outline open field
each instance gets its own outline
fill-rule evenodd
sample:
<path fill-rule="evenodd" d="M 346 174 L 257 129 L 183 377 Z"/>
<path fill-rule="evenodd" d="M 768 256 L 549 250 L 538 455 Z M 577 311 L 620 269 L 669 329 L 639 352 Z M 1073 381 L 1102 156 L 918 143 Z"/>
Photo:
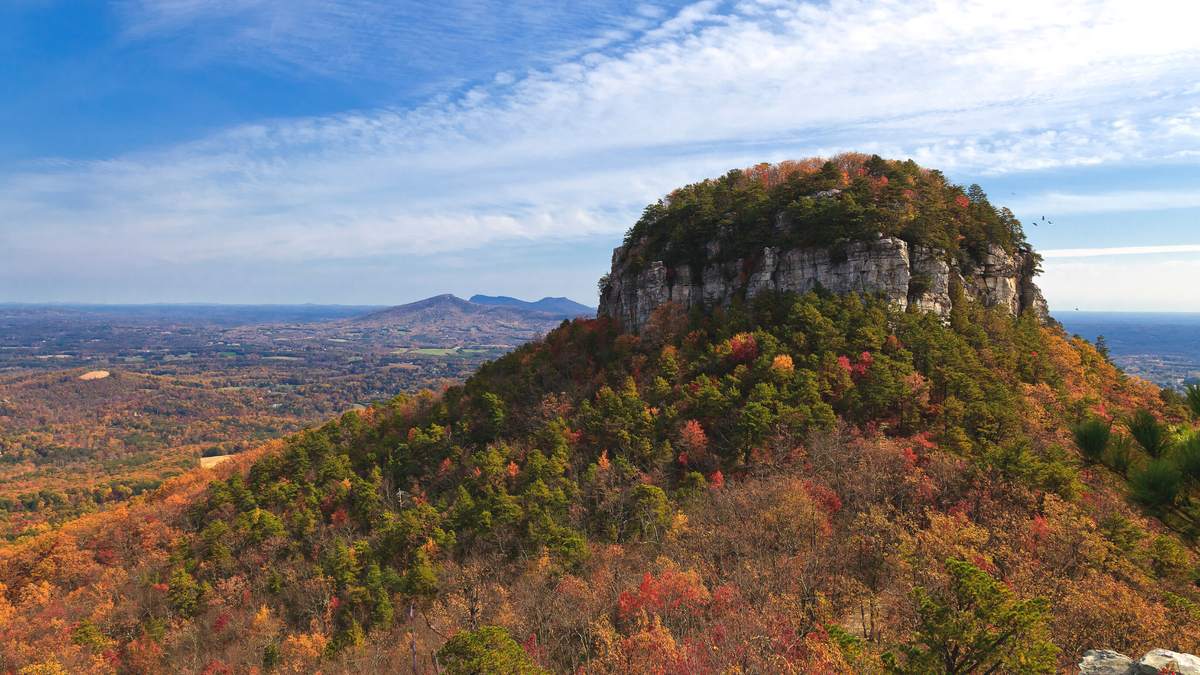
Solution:
<path fill-rule="evenodd" d="M 224 456 L 204 457 L 200 458 L 200 468 L 208 469 L 218 465 L 232 458 L 232 455 L 226 455 Z"/>

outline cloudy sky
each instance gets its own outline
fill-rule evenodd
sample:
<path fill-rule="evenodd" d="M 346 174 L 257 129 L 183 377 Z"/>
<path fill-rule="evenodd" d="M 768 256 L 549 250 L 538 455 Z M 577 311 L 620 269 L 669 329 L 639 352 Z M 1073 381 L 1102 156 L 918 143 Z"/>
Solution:
<path fill-rule="evenodd" d="M 400 304 L 439 293 L 567 297 L 592 305 L 613 248 L 644 207 L 674 187 L 755 163 L 857 150 L 940 168 L 955 182 L 978 184 L 1025 222 L 1032 244 L 1046 256 L 1041 284 L 1054 313 L 1079 310 L 1200 311 L 1200 39 L 1180 3 L 1151 0 L 822 1 L 666 2 L 526 0 L 8 0 L 0 5 L 0 249 L 0 301 Z"/>

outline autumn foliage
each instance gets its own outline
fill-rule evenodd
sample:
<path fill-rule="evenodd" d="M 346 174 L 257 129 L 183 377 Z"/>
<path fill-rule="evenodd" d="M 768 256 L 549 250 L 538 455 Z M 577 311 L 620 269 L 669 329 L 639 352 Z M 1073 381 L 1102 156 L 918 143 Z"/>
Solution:
<path fill-rule="evenodd" d="M 1138 501 L 1152 466 L 1185 466 L 1195 435 L 1191 411 L 1114 368 L 1091 344 L 1027 317 L 967 304 L 949 328 L 936 316 L 900 311 L 878 298 L 815 292 L 804 296 L 764 294 L 749 306 L 660 321 L 653 337 L 630 336 L 609 319 L 575 320 L 483 367 L 461 386 L 393 399 L 253 450 L 215 468 L 171 478 L 158 489 L 0 550 L 0 672 L 198 673 L 469 672 L 862 674 L 935 671 L 941 647 L 1007 673 L 1065 671 L 1088 649 L 1200 649 L 1200 591 L 1196 585 L 1196 481 L 1182 478 L 1169 501 Z M 1075 430 L 1109 424 L 1110 439 L 1127 438 L 1124 469 L 1113 468 L 1113 445 L 1080 454 Z M 1134 423 L 1145 438 L 1160 437 L 1154 458 L 1131 434 Z"/>
<path fill-rule="evenodd" d="M 766 247 L 794 248 L 827 247 L 835 258 L 848 242 L 876 240 L 882 235 L 943 251 L 950 261 L 983 261 L 989 244 L 1010 251 L 1027 246 L 1021 224 L 1008 209 L 993 206 L 980 186 L 961 187 L 950 183 L 939 171 L 923 168 L 911 160 L 897 161 L 860 153 L 843 153 L 827 159 L 810 159 L 758 165 L 679 188 L 645 209 L 641 218 L 626 234 L 622 255 L 635 273 L 656 260 L 677 271 L 684 264 L 697 276 L 709 264 L 740 262 L 747 270 Z"/>

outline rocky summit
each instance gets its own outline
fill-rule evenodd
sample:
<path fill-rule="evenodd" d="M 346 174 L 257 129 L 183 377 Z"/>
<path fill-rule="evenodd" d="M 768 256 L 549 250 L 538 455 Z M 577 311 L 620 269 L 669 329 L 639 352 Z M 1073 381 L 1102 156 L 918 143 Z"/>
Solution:
<path fill-rule="evenodd" d="M 1029 307 L 1044 321 L 1048 316 L 1048 305 L 1033 280 L 1036 261 L 1033 252 L 1025 248 L 1009 254 L 997 244 L 988 244 L 982 261 L 946 262 L 946 251 L 908 243 L 898 238 L 881 236 L 875 240 L 848 243 L 836 258 L 828 248 L 785 249 L 765 247 L 759 255 L 726 263 L 714 263 L 696 271 L 686 264 L 670 268 L 660 261 L 652 262 L 646 270 L 634 271 L 627 246 L 615 248 L 607 291 L 601 298 L 599 312 L 621 320 L 627 329 L 640 329 L 655 310 L 674 301 L 687 309 L 697 305 L 728 308 L 737 296 L 749 300 L 767 290 L 804 293 L 821 286 L 837 294 L 882 292 L 902 309 L 911 306 L 947 317 L 952 307 L 951 285 L 959 280 L 965 299 L 981 301 L 985 306 L 1003 306 L 1016 316 Z M 714 246 L 710 255 L 715 259 L 721 250 Z"/>
<path fill-rule="evenodd" d="M 822 287 L 837 294 L 883 295 L 891 305 L 933 312 L 946 319 L 955 305 L 976 301 L 986 307 L 1002 306 L 1015 316 L 1029 309 L 1042 321 L 1048 318 L 1047 305 L 1034 281 L 1040 259 L 1026 240 L 1021 222 L 1007 208 L 994 206 L 980 186 L 955 186 L 941 173 L 915 164 L 848 152 L 826 160 L 814 159 L 759 165 L 676 189 L 646 209 L 613 254 L 611 272 L 602 280 L 599 313 L 620 320 L 627 331 L 639 331 L 655 310 L 670 303 L 710 310 L 752 300 L 768 291 L 805 293 Z"/>

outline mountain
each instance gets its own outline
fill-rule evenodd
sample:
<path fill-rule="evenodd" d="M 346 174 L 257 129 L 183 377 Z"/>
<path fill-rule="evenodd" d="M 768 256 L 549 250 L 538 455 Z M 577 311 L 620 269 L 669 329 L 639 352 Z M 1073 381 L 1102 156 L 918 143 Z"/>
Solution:
<path fill-rule="evenodd" d="M 547 297 L 535 302 L 528 302 L 505 296 L 489 296 L 477 294 L 470 298 L 470 302 L 485 305 L 518 307 L 536 311 L 560 314 L 571 317 L 582 316 L 596 316 L 596 308 L 586 306 L 563 297 Z"/>
<path fill-rule="evenodd" d="M 1028 247 L 1020 224 L 1007 209 L 994 207 L 978 185 L 966 190 L 911 162 L 889 163 L 877 157 L 848 154 L 818 166 L 763 165 L 678 189 L 658 205 L 649 207 L 613 254 L 611 272 L 602 280 L 599 313 L 619 318 L 629 330 L 639 330 L 655 309 L 674 302 L 686 310 L 696 304 L 728 309 L 736 299 L 748 301 L 765 291 L 805 293 L 820 286 L 836 293 L 885 294 L 891 302 L 948 317 L 955 298 L 1006 307 L 1014 316 L 1029 308 L 1046 321 L 1049 308 L 1033 280 L 1041 258 Z"/>
<path fill-rule="evenodd" d="M 111 511 L 61 523 L 0 549 L 0 671 L 142 673 L 324 672 L 563 673 L 995 673 L 1067 673 L 1091 649 L 1195 651 L 1200 635 L 1196 542 L 1200 535 L 1200 395 L 1187 399 L 1121 373 L 1095 346 L 1037 315 L 954 294 L 946 316 L 897 303 L 885 294 L 835 293 L 819 284 L 805 293 L 770 288 L 711 307 L 667 304 L 653 310 L 637 336 L 612 315 L 567 322 L 484 365 L 459 386 L 395 397 L 185 476 Z M 945 179 L 909 163 L 842 156 L 833 162 L 754 167 L 739 191 L 818 181 L 843 190 L 875 170 L 909 172 L 913 193 L 935 199 Z M 429 299 L 428 317 L 474 311 L 446 297 Z M 737 195 L 718 193 L 693 205 L 732 214 Z M 993 211 L 963 209 L 958 226 L 969 232 Z"/>
<path fill-rule="evenodd" d="M 449 294 L 444 294 L 412 303 L 377 310 L 349 319 L 312 327 L 329 333 L 352 331 L 405 331 L 416 341 L 442 344 L 448 341 L 464 345 L 498 344 L 515 345 L 551 330 L 564 320 L 564 315 L 537 311 L 517 307 L 484 305 L 466 301 Z"/>
<path fill-rule="evenodd" d="M 552 319 L 552 314 L 518 307 L 485 305 L 463 300 L 451 294 L 444 294 L 407 304 L 380 309 L 344 320 L 343 325 L 400 327 L 413 324 L 441 323 L 449 327 L 469 327 L 480 323 L 511 322 L 544 322 Z"/>

